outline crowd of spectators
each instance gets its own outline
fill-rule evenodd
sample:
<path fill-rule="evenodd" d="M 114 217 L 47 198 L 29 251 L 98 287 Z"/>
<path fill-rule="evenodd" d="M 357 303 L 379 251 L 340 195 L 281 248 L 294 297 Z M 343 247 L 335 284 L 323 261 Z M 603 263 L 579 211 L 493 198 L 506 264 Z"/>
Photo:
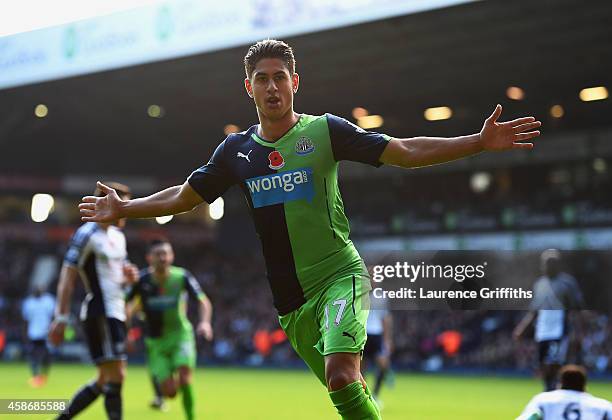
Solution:
<path fill-rule="evenodd" d="M 342 194 L 350 219 L 354 237 L 373 235 L 401 235 L 437 233 L 500 231 L 610 226 L 612 222 L 612 172 L 605 161 L 600 159 L 595 162 L 585 161 L 523 167 L 519 166 L 478 172 L 465 171 L 448 173 L 443 172 L 429 173 L 425 171 L 390 171 L 386 177 L 364 177 L 341 184 Z M 386 188 L 379 188 L 382 181 Z"/>
<path fill-rule="evenodd" d="M 198 340 L 200 359 L 203 363 L 293 366 L 301 364 L 288 343 L 279 336 L 279 324 L 265 275 L 265 268 L 261 256 L 257 252 L 222 253 L 212 245 L 186 246 L 175 244 L 176 264 L 189 269 L 199 281 L 214 305 L 214 327 L 215 339 L 211 344 Z M 523 315 L 523 311 L 489 311 L 475 310 L 453 311 L 414 311 L 393 311 L 394 323 L 394 365 L 400 369 L 429 370 L 452 369 L 489 369 L 511 371 L 529 371 L 536 365 L 537 351 L 534 341 L 526 338 L 518 342 L 512 340 L 512 330 Z M 25 343 L 25 325 L 20 316 L 21 302 L 29 291 L 28 285 L 36 259 L 41 255 L 53 255 L 60 261 L 67 244 L 63 243 L 9 241 L 0 245 L 0 327 L 7 343 Z M 587 364 L 591 369 L 602 372 L 612 370 L 609 358 L 612 353 L 612 323 L 606 314 L 585 311 L 574 315 L 571 359 Z M 130 247 L 130 259 L 140 267 L 144 266 L 144 243 L 132 243 Z M 77 287 L 72 306 L 73 319 L 77 320 L 78 309 L 84 294 L 83 287 Z M 48 289 L 54 294 L 58 272 Z M 82 338 L 76 322 L 76 342 Z M 190 311 L 191 318 L 196 315 L 194 311 Z"/>

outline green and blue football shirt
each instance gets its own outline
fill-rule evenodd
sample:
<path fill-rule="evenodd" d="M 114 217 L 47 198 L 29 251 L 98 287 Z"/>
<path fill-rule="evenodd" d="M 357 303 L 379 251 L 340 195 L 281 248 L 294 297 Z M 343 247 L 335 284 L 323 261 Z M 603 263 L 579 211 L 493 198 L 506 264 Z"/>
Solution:
<path fill-rule="evenodd" d="M 345 214 L 337 179 L 338 162 L 344 159 L 380 166 L 379 159 L 389 140 L 389 136 L 364 130 L 346 120 L 333 115 L 313 116 L 302 114 L 297 123 L 277 141 L 270 142 L 258 137 L 256 125 L 241 133 L 231 134 L 218 146 L 209 162 L 192 173 L 188 179 L 189 185 L 210 204 L 233 185 L 238 184 L 243 191 L 251 211 L 255 226 L 261 241 L 274 303 L 281 316 L 296 309 L 331 282 L 343 276 L 362 272 L 363 263 L 349 236 L 349 224 Z"/>
<path fill-rule="evenodd" d="M 206 297 L 194 276 L 188 271 L 180 267 L 170 266 L 168 277 L 162 281 L 155 276 L 151 269 L 141 271 L 139 279 L 129 290 L 126 297 L 126 301 L 130 301 L 136 297 L 140 297 L 143 311 L 145 316 L 146 335 L 151 338 L 159 338 L 178 339 L 193 338 L 193 328 L 187 317 L 187 297 L 200 301 Z"/>

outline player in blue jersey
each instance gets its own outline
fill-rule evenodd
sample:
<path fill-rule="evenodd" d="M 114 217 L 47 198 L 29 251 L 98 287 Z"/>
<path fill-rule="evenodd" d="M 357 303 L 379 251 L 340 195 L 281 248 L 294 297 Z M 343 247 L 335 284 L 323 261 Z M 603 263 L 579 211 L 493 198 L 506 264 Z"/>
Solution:
<path fill-rule="evenodd" d="M 379 419 L 380 415 L 360 372 L 360 359 L 366 340 L 365 325 L 368 313 L 366 298 L 370 288 L 367 271 L 349 236 L 349 228 L 338 186 L 337 173 L 339 161 L 348 160 L 379 166 L 383 164 L 409 168 L 438 164 L 487 151 L 530 149 L 534 145 L 528 141 L 539 135 L 540 122 L 531 116 L 500 123 L 502 108 L 499 104 L 478 133 L 452 138 L 418 137 L 400 139 L 365 130 L 339 117 L 329 114 L 314 116 L 294 112 L 293 101 L 301 80 L 295 70 L 295 60 L 292 48 L 282 41 L 266 40 L 252 45 L 244 58 L 246 91 L 256 106 L 259 122 L 243 132 L 230 135 L 220 143 L 209 162 L 192 173 L 184 183 L 143 198 L 122 201 L 111 188 L 98 184 L 108 194 L 105 198 L 85 197 L 79 207 L 84 221 L 111 221 L 123 217 L 152 217 L 189 211 L 205 201 L 211 203 L 235 184 L 242 189 L 261 240 L 269 281 L 280 323 L 293 347 L 329 392 L 330 399 L 343 419 Z"/>

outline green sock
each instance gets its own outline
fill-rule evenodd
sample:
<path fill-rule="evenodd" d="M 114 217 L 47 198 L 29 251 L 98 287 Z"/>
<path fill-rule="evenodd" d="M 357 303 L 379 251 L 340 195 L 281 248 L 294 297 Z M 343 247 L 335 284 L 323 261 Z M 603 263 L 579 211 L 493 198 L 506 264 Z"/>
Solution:
<path fill-rule="evenodd" d="M 186 417 L 187 420 L 194 420 L 194 402 L 192 384 L 186 384 L 181 387 L 182 398 L 182 402 Z"/>
<path fill-rule="evenodd" d="M 381 418 L 377 408 L 365 391 L 360 381 L 356 381 L 337 391 L 329 391 L 330 397 L 343 420 L 380 420 Z"/>
<path fill-rule="evenodd" d="M 366 382 L 365 388 L 365 392 L 368 397 L 375 407 L 378 414 L 380 417 L 380 408 L 377 402 L 374 398 Z"/>

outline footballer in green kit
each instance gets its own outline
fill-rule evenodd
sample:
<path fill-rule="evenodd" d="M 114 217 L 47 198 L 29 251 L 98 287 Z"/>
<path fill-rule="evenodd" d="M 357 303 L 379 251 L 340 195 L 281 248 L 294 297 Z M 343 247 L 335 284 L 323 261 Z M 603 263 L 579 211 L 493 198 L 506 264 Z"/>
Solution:
<path fill-rule="evenodd" d="M 283 41 L 263 40 L 251 46 L 244 59 L 246 92 L 256 106 L 260 123 L 241 133 L 231 134 L 219 144 L 209 161 L 190 175 L 184 184 L 175 186 L 144 198 L 120 200 L 109 187 L 105 198 L 85 197 L 79 206 L 83 221 L 104 221 L 124 217 L 152 217 L 189 211 L 204 201 L 211 203 L 233 185 L 239 186 L 245 195 L 262 245 L 269 283 L 281 325 L 296 351 L 326 388 L 333 404 L 343 419 L 380 419 L 380 413 L 360 372 L 361 354 L 367 337 L 365 327 L 368 311 L 369 280 L 364 264 L 349 237 L 349 226 L 338 187 L 337 172 L 339 162 L 346 159 L 378 167 L 383 164 L 410 168 L 446 162 L 482 152 L 532 148 L 533 144 L 526 141 L 539 135 L 540 122 L 529 116 L 506 122 L 497 122 L 502 110 L 499 104 L 478 133 L 454 138 L 418 137 L 400 139 L 364 130 L 342 118 L 329 114 L 316 116 L 296 113 L 292 104 L 299 85 L 293 50 Z"/>
<path fill-rule="evenodd" d="M 147 260 L 149 267 L 141 272 L 138 282 L 134 284 L 128 292 L 126 301 L 131 301 L 138 297 L 138 305 L 145 316 L 146 337 L 145 342 L 147 350 L 148 364 L 155 385 L 160 387 L 163 396 L 173 398 L 180 389 L 186 417 L 189 420 L 195 419 L 194 404 L 194 396 L 191 384 L 193 370 L 196 364 L 196 348 L 193 328 L 186 315 L 187 296 L 199 303 L 199 314 L 200 320 L 195 331 L 210 341 L 214 335 L 211 324 L 212 312 L 212 304 L 202 291 L 196 279 L 185 269 L 173 266 L 174 256 L 171 244 L 166 239 L 156 239 L 151 242 L 147 254 Z M 133 314 L 136 308 L 130 307 L 128 313 Z"/>

